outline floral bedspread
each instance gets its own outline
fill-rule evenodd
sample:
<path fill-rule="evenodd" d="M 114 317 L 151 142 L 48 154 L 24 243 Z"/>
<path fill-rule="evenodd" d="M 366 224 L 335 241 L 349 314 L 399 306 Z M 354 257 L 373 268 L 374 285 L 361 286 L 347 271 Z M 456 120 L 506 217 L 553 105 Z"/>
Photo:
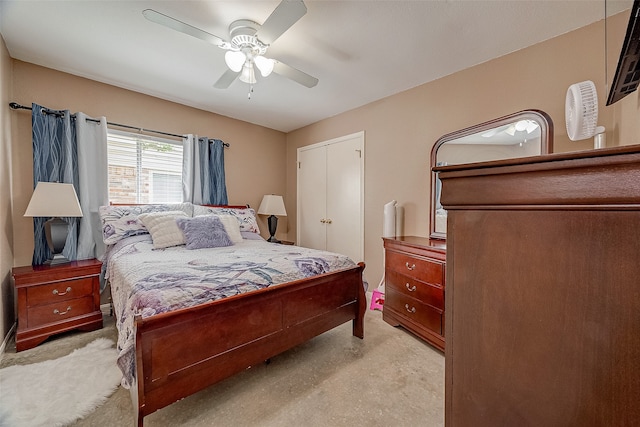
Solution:
<path fill-rule="evenodd" d="M 241 243 L 228 247 L 192 250 L 186 250 L 184 246 L 161 249 L 153 249 L 151 237 L 147 234 L 127 238 L 110 247 L 105 257 L 107 266 L 106 277 L 110 283 L 114 309 L 117 317 L 118 339 L 118 364 L 123 373 L 123 386 L 128 387 L 135 376 L 134 325 L 134 315 L 139 314 L 146 317 L 283 283 L 354 266 L 354 262 L 344 255 L 294 246 L 274 244 L 261 240 L 245 240 Z"/>

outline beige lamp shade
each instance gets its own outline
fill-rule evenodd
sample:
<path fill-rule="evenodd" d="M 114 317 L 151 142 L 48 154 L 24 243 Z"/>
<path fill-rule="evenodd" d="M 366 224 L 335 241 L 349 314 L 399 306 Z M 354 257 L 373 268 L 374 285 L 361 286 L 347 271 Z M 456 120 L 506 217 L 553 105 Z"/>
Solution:
<path fill-rule="evenodd" d="M 263 198 L 258 210 L 258 214 L 267 215 L 283 216 L 287 216 L 287 215 L 283 199 L 283 197 L 279 195 L 265 195 Z"/>
<path fill-rule="evenodd" d="M 27 208 L 24 216 L 29 217 L 82 217 L 83 215 L 76 193 L 72 184 L 51 182 L 38 182 Z"/>

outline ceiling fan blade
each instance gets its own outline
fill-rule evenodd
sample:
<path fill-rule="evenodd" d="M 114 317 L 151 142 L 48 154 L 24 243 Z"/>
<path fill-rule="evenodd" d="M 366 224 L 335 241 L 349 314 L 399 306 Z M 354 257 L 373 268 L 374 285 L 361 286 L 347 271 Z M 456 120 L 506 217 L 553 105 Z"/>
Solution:
<path fill-rule="evenodd" d="M 271 44 L 302 17 L 306 14 L 307 9 L 302 0 L 282 0 L 281 2 L 258 30 L 256 35 L 260 41 L 266 44 Z"/>
<path fill-rule="evenodd" d="M 153 22 L 167 27 L 177 31 L 194 37 L 200 39 L 217 46 L 225 48 L 229 43 L 219 37 L 197 28 L 178 20 L 151 9 L 145 9 L 142 13 L 146 19 Z"/>
<path fill-rule="evenodd" d="M 311 88 L 317 85 L 319 80 L 312 76 L 288 65 L 278 61 L 275 61 L 273 72 L 288 78 L 306 87 Z"/>
<path fill-rule="evenodd" d="M 226 89 L 235 81 L 236 77 L 240 74 L 239 72 L 235 72 L 231 69 L 227 69 L 227 71 L 218 79 L 214 85 L 215 88 L 220 89 Z"/>

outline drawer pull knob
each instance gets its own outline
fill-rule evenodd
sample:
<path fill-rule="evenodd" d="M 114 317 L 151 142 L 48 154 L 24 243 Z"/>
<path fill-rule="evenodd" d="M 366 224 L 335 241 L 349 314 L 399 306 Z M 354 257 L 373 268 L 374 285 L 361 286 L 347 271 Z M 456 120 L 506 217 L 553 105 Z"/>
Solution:
<path fill-rule="evenodd" d="M 63 296 L 70 292 L 72 289 L 71 287 L 67 287 L 64 293 L 58 293 L 60 292 L 56 289 L 55 288 L 52 292 L 54 295 Z"/>
<path fill-rule="evenodd" d="M 405 304 L 405 309 L 408 311 L 406 312 L 415 313 L 416 311 L 415 307 L 411 307 L 411 309 L 408 304 Z"/>
<path fill-rule="evenodd" d="M 415 268 L 415 264 L 411 264 L 410 266 L 409 262 L 406 262 L 405 265 L 408 270 L 414 270 Z"/>
<path fill-rule="evenodd" d="M 417 290 L 416 285 L 414 285 L 410 287 L 409 283 L 406 283 L 406 287 L 408 291 L 413 292 Z"/>
<path fill-rule="evenodd" d="M 54 314 L 63 315 L 67 314 L 71 309 L 71 306 L 68 306 L 66 310 L 67 311 L 61 312 L 57 309 L 54 309 L 53 312 Z"/>

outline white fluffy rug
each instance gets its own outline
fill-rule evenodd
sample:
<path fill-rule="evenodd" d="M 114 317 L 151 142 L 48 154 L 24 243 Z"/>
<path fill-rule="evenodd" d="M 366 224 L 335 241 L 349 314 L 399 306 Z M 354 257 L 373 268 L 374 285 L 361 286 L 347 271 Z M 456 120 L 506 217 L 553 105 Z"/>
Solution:
<path fill-rule="evenodd" d="M 121 381 L 121 373 L 116 364 L 117 351 L 113 346 L 113 341 L 105 338 L 100 338 L 66 356 L 56 359 L 28 365 L 15 365 L 0 370 L 0 426 L 22 427 L 53 426 L 64 426 L 91 412 L 108 398 L 115 390 Z"/>

